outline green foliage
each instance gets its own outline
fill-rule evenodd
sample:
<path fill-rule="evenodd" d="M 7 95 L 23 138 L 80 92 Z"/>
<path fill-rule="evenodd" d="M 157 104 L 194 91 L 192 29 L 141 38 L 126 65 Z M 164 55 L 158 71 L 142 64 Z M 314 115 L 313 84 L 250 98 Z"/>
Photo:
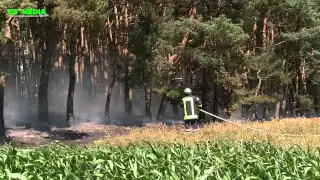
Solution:
<path fill-rule="evenodd" d="M 53 17 L 63 21 L 63 22 L 68 23 L 77 23 L 75 24 L 83 23 L 92 25 L 96 24 L 97 25 L 102 22 L 105 22 L 106 16 L 107 11 L 108 13 L 107 5 L 107 1 L 103 1 L 99 0 L 98 1 L 92 0 L 87 1 L 87 0 L 74 1 L 74 0 L 69 1 L 65 0 L 57 0 L 56 2 L 57 6 L 54 8 L 54 12 Z"/>
<path fill-rule="evenodd" d="M 319 37 L 320 35 L 320 24 L 319 26 L 308 28 L 310 29 L 303 29 L 298 32 L 296 32 L 282 33 L 281 36 L 284 40 L 291 41 L 311 40 L 312 40 L 316 37 Z"/>
<path fill-rule="evenodd" d="M 238 88 L 240 89 L 235 89 L 234 92 L 237 97 L 247 97 L 253 94 L 255 92 L 253 91 L 249 91 L 248 89 L 244 88 Z"/>
<path fill-rule="evenodd" d="M 242 53 L 244 44 L 248 37 L 242 30 L 241 25 L 232 23 L 231 20 L 222 15 L 209 21 L 202 21 L 202 19 L 189 19 L 183 18 L 179 20 L 174 20 L 164 23 L 160 30 L 160 36 L 155 48 L 153 51 L 156 62 L 163 72 L 165 78 L 172 67 L 167 62 L 167 55 L 176 53 L 181 51 L 181 42 L 187 33 L 188 35 L 188 41 L 186 49 L 183 52 L 183 58 L 190 58 L 192 62 L 199 64 L 200 70 L 207 70 L 210 72 L 210 76 L 217 77 L 213 79 L 215 80 L 208 83 L 216 83 L 225 87 L 228 89 L 232 89 L 239 85 L 239 77 L 232 77 L 230 73 L 242 66 L 243 62 L 243 57 Z"/>
<path fill-rule="evenodd" d="M 1 72 L 0 70 L 0 76 L 7 76 L 9 74 L 6 72 Z"/>
<path fill-rule="evenodd" d="M 211 93 L 214 87 L 218 95 L 218 106 L 224 105 L 229 108 L 241 102 L 248 104 L 257 103 L 268 104 L 276 102 L 275 96 L 285 98 L 300 93 L 301 108 L 312 108 L 311 101 L 319 99 L 320 71 L 320 2 L 316 0 L 286 0 L 282 1 L 274 0 L 233 0 L 220 3 L 210 0 L 203 0 L 196 2 L 189 0 L 163 1 L 157 0 L 116 1 L 94 0 L 45 0 L 46 8 L 53 7 L 53 12 L 49 12 L 51 17 L 55 20 L 40 18 L 21 18 L 19 22 L 21 30 L 19 36 L 14 24 L 11 24 L 13 46 L 18 48 L 19 38 L 24 42 L 23 46 L 28 43 L 31 47 L 29 36 L 31 30 L 35 47 L 39 47 L 40 43 L 52 34 L 60 40 L 62 32 L 62 26 L 67 25 L 67 44 L 70 43 L 68 37 L 71 33 L 70 27 L 85 26 L 84 34 L 89 46 L 94 50 L 94 55 L 99 75 L 107 70 L 100 66 L 105 62 L 114 60 L 113 53 L 109 53 L 109 28 L 106 24 L 108 16 L 110 20 L 112 37 L 116 37 L 118 45 L 113 43 L 121 49 L 128 48 L 129 54 L 120 53 L 117 68 L 119 74 L 118 81 L 124 80 L 120 75 L 127 74 L 126 70 L 131 69 L 128 74 L 129 84 L 136 88 L 150 87 L 159 94 L 165 94 L 171 99 L 175 99 L 182 95 L 180 90 L 176 89 L 178 83 L 172 79 L 176 77 L 182 77 L 190 71 L 195 79 L 194 89 L 207 93 Z M 36 7 L 36 0 L 1 0 L 0 5 L 0 42 L 5 43 L 4 29 L 7 18 L 5 12 L 6 8 L 27 7 Z M 307 91 L 300 92 L 304 72 L 307 85 Z M 259 93 L 265 93 L 255 97 L 255 90 L 258 80 L 262 81 Z M 173 55 L 180 57 L 176 64 L 171 64 L 167 59 Z M 126 8 L 129 16 L 129 26 L 125 27 L 124 18 Z M 114 7 L 118 9 L 119 27 L 116 26 Z M 195 18 L 190 19 L 190 11 L 194 7 L 196 11 Z M 32 63 L 27 60 L 28 71 L 33 71 Z M 180 84 L 189 83 L 189 78 Z M 187 38 L 185 46 L 181 42 Z M 294 104 L 290 97 L 288 103 Z M 266 28 L 264 33 L 264 22 L 266 22 Z M 2 61 L 9 59 L 1 57 Z M 206 94 L 210 99 L 212 94 Z M 202 77 L 207 82 L 202 82 Z"/>
<path fill-rule="evenodd" d="M 152 55 L 152 50 L 154 47 L 156 41 L 157 29 L 157 24 L 155 24 L 155 20 L 152 14 L 152 5 L 150 9 L 142 10 L 139 14 L 139 22 L 131 26 L 129 33 L 129 38 L 128 47 L 129 51 L 135 55 L 134 58 L 133 69 L 131 73 L 132 80 L 132 84 L 142 87 L 141 86 L 151 85 L 154 78 L 155 73 L 152 68 L 154 59 Z"/>
<path fill-rule="evenodd" d="M 5 42 L 5 38 L 3 34 L 3 33 L 0 32 L 0 44 L 6 43 Z"/>
<path fill-rule="evenodd" d="M 235 103 L 234 105 L 233 103 L 230 109 L 231 112 L 233 112 L 237 110 L 239 106 L 239 103 Z"/>
<path fill-rule="evenodd" d="M 251 96 L 246 97 L 239 101 L 244 104 L 273 104 L 277 102 L 278 100 L 278 99 L 268 96 L 264 95 L 260 95 L 256 96 L 255 95 L 251 95 Z"/>
<path fill-rule="evenodd" d="M 170 89 L 167 87 L 162 87 L 158 88 L 154 87 L 153 90 L 155 92 L 159 94 L 165 94 L 168 98 L 172 100 L 181 98 L 183 94 L 183 91 L 182 90 L 178 88 L 174 88 Z"/>
<path fill-rule="evenodd" d="M 183 91 L 180 89 L 173 89 L 167 92 L 167 96 L 171 99 L 178 99 L 183 95 Z"/>
<path fill-rule="evenodd" d="M 317 167 L 320 161 L 320 157 L 309 151 L 297 148 L 286 150 L 273 146 L 267 143 L 244 143 L 237 146 L 233 146 L 223 143 L 218 144 L 209 142 L 198 144 L 196 148 L 178 144 L 165 144 L 133 145 L 126 147 L 118 147 L 110 146 L 91 148 L 80 148 L 65 146 L 61 146 L 45 147 L 37 149 L 17 149 L 12 147 L 2 148 L 0 151 L 1 160 L 0 179 L 6 179 L 103 179 L 204 179 L 247 179 L 251 178 L 260 179 L 316 179 L 320 173 Z"/>
<path fill-rule="evenodd" d="M 0 44 L 4 44 L 6 41 L 5 37 L 3 32 L 0 32 Z M 1 27 L 1 23 L 0 25 Z"/>
<path fill-rule="evenodd" d="M 260 104 L 268 105 L 269 104 L 274 104 L 278 102 L 279 100 L 280 99 L 271 96 L 265 95 L 259 95 L 255 96 L 255 90 L 249 90 L 245 88 L 234 89 L 233 100 L 235 102 L 232 106 L 232 109 L 235 111 L 238 106 L 239 103 L 247 105 Z"/>
<path fill-rule="evenodd" d="M 160 94 L 166 94 L 168 92 L 169 88 L 165 86 L 163 87 L 159 87 L 161 88 L 154 87 L 152 90 L 157 93 Z"/>
<path fill-rule="evenodd" d="M 216 18 L 211 21 L 204 24 L 203 32 L 204 36 L 203 45 L 201 45 L 193 51 L 193 58 L 200 64 L 201 68 L 206 69 L 210 72 L 213 77 L 217 77 L 213 80 L 220 85 L 226 87 L 226 89 L 232 89 L 239 84 L 239 78 L 230 74 L 234 72 L 234 70 L 241 71 L 240 67 L 241 68 L 244 64 L 242 50 L 243 52 L 243 46 L 245 42 L 248 37 L 243 31 L 240 25 L 234 24 L 228 19 L 224 16 Z"/>
<path fill-rule="evenodd" d="M 311 96 L 305 95 L 301 95 L 298 97 L 299 101 L 300 104 L 302 109 L 308 109 L 312 107 L 313 106 L 313 102 L 312 98 L 309 97 Z"/>

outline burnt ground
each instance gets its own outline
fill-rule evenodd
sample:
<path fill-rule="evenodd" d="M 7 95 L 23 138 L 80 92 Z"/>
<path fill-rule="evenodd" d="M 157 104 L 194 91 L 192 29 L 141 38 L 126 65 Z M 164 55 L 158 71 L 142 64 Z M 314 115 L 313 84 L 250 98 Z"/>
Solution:
<path fill-rule="evenodd" d="M 92 122 L 86 122 L 88 123 L 83 123 L 70 128 L 52 128 L 49 130 L 43 130 L 43 128 L 32 128 L 30 125 L 13 127 L 7 129 L 6 131 L 8 142 L 14 141 L 17 146 L 22 147 L 36 147 L 40 145 L 52 145 L 58 143 L 62 143 L 74 145 L 84 145 L 92 143 L 92 142 L 100 139 L 113 138 L 119 136 L 128 135 L 133 126 L 128 126 L 106 125 L 100 124 Z M 165 125 L 170 126 L 177 124 L 172 122 L 154 122 L 152 123 L 145 123 L 141 126 L 134 126 L 140 128 L 144 127 L 155 128 Z"/>
<path fill-rule="evenodd" d="M 69 128 L 51 128 L 51 130 L 43 131 L 45 130 L 38 130 L 33 128 L 27 127 L 14 127 L 7 129 L 6 133 L 9 141 L 15 141 L 16 145 L 22 147 L 33 147 L 41 145 L 60 143 L 64 143 L 78 145 L 82 145 L 86 144 L 91 143 L 96 140 L 103 138 L 111 138 L 116 136 L 120 136 L 128 134 L 131 128 L 131 127 L 118 126 L 112 125 L 104 125 L 93 123 L 85 123 Z"/>

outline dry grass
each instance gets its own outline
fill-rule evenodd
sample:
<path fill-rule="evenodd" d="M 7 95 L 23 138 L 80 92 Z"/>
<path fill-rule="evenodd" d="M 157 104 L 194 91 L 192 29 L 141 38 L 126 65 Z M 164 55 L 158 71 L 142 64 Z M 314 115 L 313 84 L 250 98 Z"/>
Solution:
<path fill-rule="evenodd" d="M 286 148 L 294 145 L 298 145 L 302 147 L 309 147 L 314 148 L 320 146 L 320 118 L 304 119 L 299 118 L 295 119 L 288 119 L 276 120 L 268 122 L 250 122 L 245 124 L 249 126 L 267 131 L 271 131 L 275 133 L 264 133 L 247 129 L 246 128 L 237 126 L 230 123 L 223 123 L 209 124 L 205 126 L 196 134 L 193 133 L 189 134 L 185 134 L 183 126 L 176 126 L 170 127 L 162 125 L 162 126 L 153 127 L 135 128 L 127 135 L 110 138 L 106 137 L 107 138 L 99 140 L 94 143 L 94 145 L 106 143 L 116 145 L 125 145 L 135 143 L 139 143 L 144 141 L 178 143 L 192 145 L 198 142 L 205 141 L 228 142 L 233 143 L 245 141 L 267 141 L 273 144 Z M 280 134 L 292 134 L 299 135 L 301 136 L 294 137 Z"/>

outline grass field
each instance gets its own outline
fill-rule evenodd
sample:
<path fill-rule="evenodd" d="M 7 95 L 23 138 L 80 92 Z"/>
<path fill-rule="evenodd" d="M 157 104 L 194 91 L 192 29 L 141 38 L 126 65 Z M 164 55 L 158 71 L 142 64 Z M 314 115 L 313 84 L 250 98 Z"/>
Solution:
<path fill-rule="evenodd" d="M 199 133 L 186 135 L 181 126 L 171 127 L 150 127 L 133 129 L 129 134 L 111 139 L 106 138 L 86 147 L 75 147 L 60 145 L 27 149 L 14 148 L 10 146 L 0 149 L 0 179 L 132 179 L 234 179 L 319 179 L 320 173 L 320 160 L 318 147 L 320 143 L 319 137 L 315 135 L 320 134 L 320 119 L 283 119 L 285 120 L 262 123 L 248 123 L 249 126 L 284 134 L 301 134 L 297 137 L 284 136 L 277 134 L 264 134 L 237 127 L 231 124 L 214 124 L 205 126 Z"/>
<path fill-rule="evenodd" d="M 315 148 L 320 147 L 320 118 L 306 119 L 299 118 L 297 119 L 286 119 L 263 122 L 258 122 L 240 123 L 247 126 L 257 128 L 266 131 L 275 132 L 273 133 L 263 133 L 240 127 L 230 123 L 220 123 L 205 125 L 198 134 L 185 134 L 183 126 L 169 127 L 167 126 L 140 128 L 133 129 L 129 135 L 123 136 L 119 136 L 115 138 L 109 139 L 108 138 L 95 142 L 95 144 L 104 144 L 106 143 L 116 145 L 124 145 L 132 143 L 137 143 L 142 141 L 157 142 L 179 143 L 182 144 L 192 145 L 199 142 L 206 141 L 234 143 L 248 141 L 263 142 L 267 141 L 276 146 L 280 146 L 284 148 L 289 148 L 294 145 L 297 145 L 306 148 Z M 298 135 L 296 136 L 290 136 L 287 134 Z"/>

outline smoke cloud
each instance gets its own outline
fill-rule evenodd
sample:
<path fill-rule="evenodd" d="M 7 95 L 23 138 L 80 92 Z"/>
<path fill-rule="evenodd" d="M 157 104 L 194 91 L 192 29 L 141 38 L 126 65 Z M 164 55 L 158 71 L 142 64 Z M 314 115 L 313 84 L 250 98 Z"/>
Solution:
<path fill-rule="evenodd" d="M 5 123 L 7 127 L 26 125 L 29 126 L 33 126 L 38 121 L 38 99 L 37 95 L 27 98 L 16 96 L 15 84 L 7 84 L 5 91 L 5 104 L 4 113 Z M 105 92 L 105 86 L 101 85 L 97 87 L 92 99 L 90 93 L 92 87 L 88 88 L 88 84 L 77 84 L 76 87 L 74 97 L 74 102 L 75 124 L 91 121 L 89 122 L 104 123 L 104 113 L 106 97 Z M 149 118 L 144 116 L 145 110 L 145 103 L 144 90 L 138 89 L 133 89 L 132 93 L 133 113 L 132 115 L 126 115 L 124 112 L 125 107 L 124 102 L 124 83 L 116 83 L 112 93 L 110 108 L 110 113 L 111 123 L 116 125 L 137 126 L 149 121 Z M 57 75 L 51 72 L 48 92 L 49 112 L 49 118 L 50 124 L 59 127 L 63 127 L 67 125 L 66 114 L 66 104 L 68 92 L 69 78 L 67 73 Z M 170 104 L 168 102 L 166 109 L 164 121 L 179 121 L 183 119 L 181 108 L 178 114 L 174 113 Z M 154 122 L 155 121 L 161 99 L 159 95 L 152 94 L 151 107 Z"/>

